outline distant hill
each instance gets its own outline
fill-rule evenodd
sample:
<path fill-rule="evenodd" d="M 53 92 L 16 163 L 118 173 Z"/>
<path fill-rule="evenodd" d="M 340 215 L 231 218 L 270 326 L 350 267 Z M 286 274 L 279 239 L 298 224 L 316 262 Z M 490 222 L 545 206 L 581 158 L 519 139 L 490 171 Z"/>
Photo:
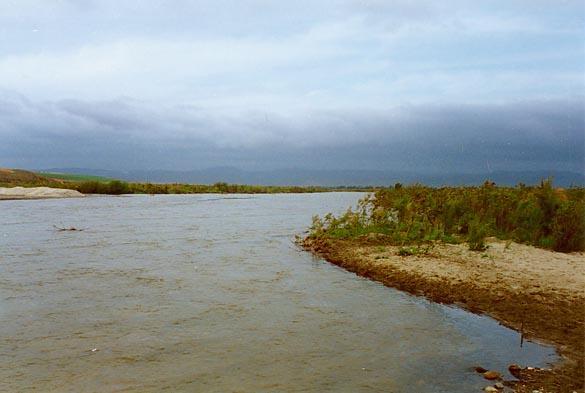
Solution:
<path fill-rule="evenodd" d="M 95 181 L 109 181 L 111 179 L 98 176 L 78 174 L 60 173 L 35 172 L 21 169 L 0 168 L 0 186 L 37 186 L 58 187 L 62 187 L 64 183 L 70 182 L 94 180 Z"/>
<path fill-rule="evenodd" d="M 0 168 L 0 185 L 8 186 L 15 185 L 32 185 L 36 184 L 50 186 L 60 184 L 62 181 L 50 179 L 39 175 L 33 172 L 25 170 L 4 168 Z"/>
<path fill-rule="evenodd" d="M 212 184 L 218 182 L 225 182 L 235 184 L 288 185 L 308 186 L 312 185 L 327 186 L 383 186 L 392 185 L 398 182 L 406 184 L 419 183 L 435 186 L 448 185 L 478 185 L 489 179 L 499 185 L 515 185 L 521 182 L 528 185 L 538 184 L 541 180 L 549 177 L 553 178 L 555 186 L 566 187 L 573 185 L 578 186 L 585 186 L 585 174 L 562 171 L 501 171 L 486 173 L 463 173 L 431 174 L 387 171 L 381 170 L 342 170 L 284 169 L 260 171 L 248 171 L 230 167 L 217 167 L 205 169 L 185 171 L 163 170 L 142 170 L 120 171 L 80 168 L 55 168 L 43 170 L 47 172 L 53 172 L 89 175 L 133 181 L 159 183 L 185 183 Z"/>

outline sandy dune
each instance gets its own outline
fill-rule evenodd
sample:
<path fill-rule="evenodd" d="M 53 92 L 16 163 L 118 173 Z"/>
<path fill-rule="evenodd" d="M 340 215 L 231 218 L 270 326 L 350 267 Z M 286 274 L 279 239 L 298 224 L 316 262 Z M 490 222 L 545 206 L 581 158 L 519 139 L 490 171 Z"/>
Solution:
<path fill-rule="evenodd" d="M 44 187 L 34 187 L 30 188 L 20 187 L 12 187 L 8 188 L 0 187 L 0 200 L 23 199 L 36 199 L 59 198 L 68 198 L 83 197 L 83 194 L 75 190 Z"/>

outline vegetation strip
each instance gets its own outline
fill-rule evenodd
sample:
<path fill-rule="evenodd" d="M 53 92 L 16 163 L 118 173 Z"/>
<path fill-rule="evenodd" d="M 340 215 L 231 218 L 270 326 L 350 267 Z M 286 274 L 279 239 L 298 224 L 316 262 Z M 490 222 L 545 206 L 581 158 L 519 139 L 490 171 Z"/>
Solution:
<path fill-rule="evenodd" d="M 45 173 L 36 173 L 24 170 L 0 168 L 0 187 L 12 187 L 16 186 L 27 187 L 50 187 L 76 190 L 84 194 L 107 194 L 111 195 L 132 194 L 188 194 L 211 193 L 228 194 L 232 193 L 253 194 L 292 193 L 307 193 L 341 191 L 373 191 L 372 187 L 331 187 L 309 186 L 271 186 L 230 184 L 223 182 L 219 182 L 210 185 L 204 184 L 192 184 L 170 183 L 166 184 L 154 183 L 127 182 L 93 176 Z"/>

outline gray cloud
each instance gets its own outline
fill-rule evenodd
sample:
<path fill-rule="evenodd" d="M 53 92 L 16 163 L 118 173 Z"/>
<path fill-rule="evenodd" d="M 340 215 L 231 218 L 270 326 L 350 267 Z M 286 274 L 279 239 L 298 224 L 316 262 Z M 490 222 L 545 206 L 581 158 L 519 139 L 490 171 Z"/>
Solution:
<path fill-rule="evenodd" d="M 94 102 L 71 100 L 35 102 L 21 96 L 4 94 L 0 99 L 0 137 L 3 141 L 0 149 L 1 165 L 35 167 L 66 166 L 89 166 L 114 169 L 159 168 L 190 169 L 221 165 L 230 165 L 256 169 L 260 167 L 383 168 L 418 171 L 474 171 L 502 169 L 550 169 L 579 171 L 583 167 L 584 128 L 583 99 L 514 102 L 496 105 L 416 105 L 392 107 L 385 111 L 310 111 L 289 116 L 268 112 L 212 112 L 197 107 L 172 105 L 165 108 L 150 102 L 128 99 Z"/>

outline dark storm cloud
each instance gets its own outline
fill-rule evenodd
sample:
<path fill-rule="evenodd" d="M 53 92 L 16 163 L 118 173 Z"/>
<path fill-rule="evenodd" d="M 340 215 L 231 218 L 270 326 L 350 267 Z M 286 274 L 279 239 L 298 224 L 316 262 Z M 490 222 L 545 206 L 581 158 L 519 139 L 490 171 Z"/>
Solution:
<path fill-rule="evenodd" d="M 167 106 L 129 99 L 93 102 L 77 100 L 35 102 L 19 95 L 4 93 L 0 98 L 0 165 L 33 167 L 76 166 L 81 162 L 86 166 L 115 169 L 156 168 L 190 169 L 221 165 L 232 165 L 246 168 L 305 167 L 334 168 L 387 168 L 416 171 L 456 171 L 461 172 L 503 169 L 551 169 L 581 171 L 584 159 L 584 100 L 578 97 L 568 100 L 532 100 L 503 104 L 394 106 L 384 111 L 355 111 L 317 110 L 298 113 L 294 116 L 264 111 L 226 112 L 181 105 Z"/>

